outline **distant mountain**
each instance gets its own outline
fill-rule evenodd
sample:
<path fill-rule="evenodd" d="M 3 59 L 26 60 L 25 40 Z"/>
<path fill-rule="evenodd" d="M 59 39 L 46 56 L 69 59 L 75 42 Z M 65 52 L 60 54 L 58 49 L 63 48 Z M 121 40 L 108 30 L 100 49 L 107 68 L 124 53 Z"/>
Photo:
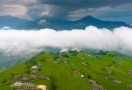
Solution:
<path fill-rule="evenodd" d="M 64 30 L 79 29 L 84 29 L 88 26 L 90 25 L 95 26 L 99 28 L 106 28 L 111 29 L 116 28 L 121 26 L 130 27 L 132 27 L 132 26 L 130 26 L 130 25 L 123 22 L 113 21 L 103 21 L 95 18 L 91 16 L 86 16 L 88 17 L 85 17 L 79 20 L 74 21 L 70 21 L 56 18 L 42 17 L 34 21 L 26 23 L 17 27 L 19 29 L 30 29 L 28 30 L 33 29 L 40 29 L 49 28 L 57 30 Z"/>
<path fill-rule="evenodd" d="M 0 28 L 4 28 L 2 27 L 7 26 L 14 28 L 17 26 L 18 26 L 24 23 L 29 22 L 29 20 L 22 19 L 8 15 L 4 16 L 0 16 Z"/>

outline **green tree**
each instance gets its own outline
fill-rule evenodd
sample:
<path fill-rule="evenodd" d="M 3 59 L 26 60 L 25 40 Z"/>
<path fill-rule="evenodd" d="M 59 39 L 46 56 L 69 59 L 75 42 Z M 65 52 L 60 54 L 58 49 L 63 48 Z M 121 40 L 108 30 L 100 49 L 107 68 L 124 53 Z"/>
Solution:
<path fill-rule="evenodd" d="M 91 75 L 86 76 L 89 78 L 87 79 L 92 79 Z"/>

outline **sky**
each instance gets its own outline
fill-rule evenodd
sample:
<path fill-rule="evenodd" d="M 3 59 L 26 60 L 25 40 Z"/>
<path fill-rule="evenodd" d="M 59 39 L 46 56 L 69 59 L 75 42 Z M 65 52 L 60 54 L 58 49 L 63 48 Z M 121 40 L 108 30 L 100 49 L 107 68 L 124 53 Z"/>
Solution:
<path fill-rule="evenodd" d="M 6 15 L 10 15 L 21 18 L 30 19 L 36 19 L 44 15 L 51 17 L 57 18 L 61 18 L 73 20 L 79 19 L 88 15 L 91 15 L 95 17 L 96 18 L 103 20 L 117 21 L 121 21 L 125 22 L 129 24 L 132 24 L 132 0 L 0 0 L 0 16 Z"/>

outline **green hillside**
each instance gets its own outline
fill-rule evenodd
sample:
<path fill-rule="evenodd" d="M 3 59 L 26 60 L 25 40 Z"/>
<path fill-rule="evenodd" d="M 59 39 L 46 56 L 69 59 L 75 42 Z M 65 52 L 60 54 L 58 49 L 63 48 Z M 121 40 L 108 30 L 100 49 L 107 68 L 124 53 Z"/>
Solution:
<path fill-rule="evenodd" d="M 42 52 L 36 55 L 25 62 L 25 64 L 21 64 L 11 68 L 7 70 L 0 73 L 0 90 L 30 90 L 28 89 L 27 89 L 12 87 L 13 83 L 20 81 L 23 83 L 34 83 L 37 85 L 46 85 L 46 90 L 97 90 L 131 90 L 132 88 L 132 58 L 122 54 L 114 51 L 106 52 L 100 51 L 99 53 L 81 52 L 73 51 L 69 51 L 67 52 L 63 52 L 54 54 L 52 53 L 46 52 Z M 37 66 L 37 68 L 33 68 L 32 66 Z M 95 89 L 90 89 L 92 88 L 97 88 Z M 33 90 L 35 89 L 30 89 Z"/>

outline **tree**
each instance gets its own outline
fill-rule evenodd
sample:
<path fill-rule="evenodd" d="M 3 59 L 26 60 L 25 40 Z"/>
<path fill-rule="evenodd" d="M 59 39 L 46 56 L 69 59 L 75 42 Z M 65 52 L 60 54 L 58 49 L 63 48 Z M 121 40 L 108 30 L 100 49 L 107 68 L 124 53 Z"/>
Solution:
<path fill-rule="evenodd" d="M 14 76 L 14 73 L 11 73 L 11 78 L 15 77 Z"/>
<path fill-rule="evenodd" d="M 38 67 L 38 71 L 41 71 L 43 69 L 39 68 Z"/>
<path fill-rule="evenodd" d="M 50 76 L 51 86 L 50 85 L 51 90 L 57 90 L 56 82 L 57 80 L 54 76 Z"/>
<path fill-rule="evenodd" d="M 87 79 L 91 79 L 92 78 L 91 75 L 86 76 L 89 78 Z"/>
<path fill-rule="evenodd" d="M 5 79 L 0 83 L 6 83 L 8 81 Z"/>

